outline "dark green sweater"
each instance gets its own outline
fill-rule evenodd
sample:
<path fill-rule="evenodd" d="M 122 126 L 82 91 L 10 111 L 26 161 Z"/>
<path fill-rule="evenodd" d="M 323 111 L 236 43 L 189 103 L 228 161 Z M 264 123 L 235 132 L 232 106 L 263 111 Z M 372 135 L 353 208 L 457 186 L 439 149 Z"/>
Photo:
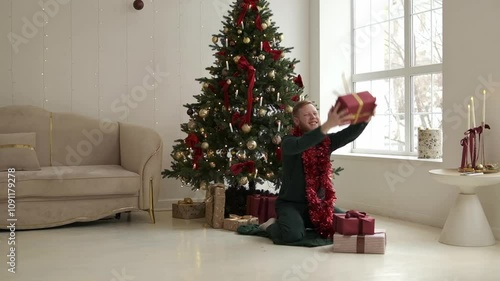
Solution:
<path fill-rule="evenodd" d="M 319 127 L 299 137 L 288 135 L 283 138 L 282 145 L 282 151 L 283 173 L 282 185 L 279 192 L 278 200 L 284 202 L 307 203 L 305 188 L 306 185 L 303 165 L 302 154 L 304 151 L 320 143 L 326 137 L 321 131 L 321 127 Z M 331 142 L 330 153 L 339 148 L 355 140 L 364 130 L 367 124 L 363 122 L 355 125 L 352 125 L 336 133 L 327 134 Z"/>

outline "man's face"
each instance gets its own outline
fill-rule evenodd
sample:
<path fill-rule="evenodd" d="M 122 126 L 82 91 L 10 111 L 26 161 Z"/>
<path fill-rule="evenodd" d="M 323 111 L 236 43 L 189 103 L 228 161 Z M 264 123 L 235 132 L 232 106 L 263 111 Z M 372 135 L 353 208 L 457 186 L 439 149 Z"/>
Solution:
<path fill-rule="evenodd" d="M 299 109 L 296 116 L 293 117 L 295 125 L 300 127 L 301 131 L 305 133 L 315 129 L 320 126 L 320 122 L 318 113 L 314 105 L 310 104 L 307 104 Z"/>

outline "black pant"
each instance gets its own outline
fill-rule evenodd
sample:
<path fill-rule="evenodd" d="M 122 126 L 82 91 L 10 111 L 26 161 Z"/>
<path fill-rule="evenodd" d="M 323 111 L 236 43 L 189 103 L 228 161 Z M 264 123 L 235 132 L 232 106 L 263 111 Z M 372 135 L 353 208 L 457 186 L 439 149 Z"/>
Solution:
<path fill-rule="evenodd" d="M 302 240 L 304 237 L 306 228 L 312 228 L 313 226 L 309 216 L 308 205 L 299 203 L 276 201 L 276 207 L 277 221 L 266 229 L 272 240 L 280 240 L 286 243 L 290 243 Z"/>

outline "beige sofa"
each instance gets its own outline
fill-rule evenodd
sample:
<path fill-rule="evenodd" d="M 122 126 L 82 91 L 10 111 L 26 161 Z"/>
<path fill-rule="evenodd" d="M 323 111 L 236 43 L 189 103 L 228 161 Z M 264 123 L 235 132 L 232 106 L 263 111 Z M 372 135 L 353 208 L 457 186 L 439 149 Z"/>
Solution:
<path fill-rule="evenodd" d="M 32 229 L 52 227 L 77 222 L 97 220 L 111 215 L 134 210 L 144 210 L 148 212 L 154 224 L 154 203 L 158 197 L 161 177 L 162 149 L 162 141 L 159 135 L 152 129 L 120 122 L 110 122 L 89 118 L 73 113 L 56 113 L 32 106 L 8 106 L 0 108 L 0 226 L 5 229 L 8 225 L 9 207 L 15 207 L 14 212 L 16 229 Z M 14 173 L 10 173 L 6 170 L 14 165 L 18 167 Z M 15 178 L 15 183 L 11 180 L 11 189 L 8 188 L 8 177 Z"/>

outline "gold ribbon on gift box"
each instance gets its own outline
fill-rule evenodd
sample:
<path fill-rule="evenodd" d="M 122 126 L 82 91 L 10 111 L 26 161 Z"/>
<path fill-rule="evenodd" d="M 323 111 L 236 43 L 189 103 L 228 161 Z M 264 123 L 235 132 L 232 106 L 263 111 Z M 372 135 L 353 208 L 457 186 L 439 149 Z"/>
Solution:
<path fill-rule="evenodd" d="M 233 214 L 230 214 L 228 219 L 230 220 L 234 220 L 240 222 L 244 222 L 249 223 L 253 220 L 258 219 L 258 218 L 251 215 L 247 215 L 241 216 Z"/>
<path fill-rule="evenodd" d="M 189 197 L 187 198 L 182 199 L 184 200 L 180 200 L 179 199 L 178 204 L 192 204 L 194 203 L 191 197 L 190 199 Z"/>
<path fill-rule="evenodd" d="M 353 123 L 356 123 L 361 116 L 360 116 L 364 105 L 364 101 L 360 98 L 358 94 L 353 94 L 354 98 L 358 101 L 359 105 L 357 112 L 354 119 Z"/>

